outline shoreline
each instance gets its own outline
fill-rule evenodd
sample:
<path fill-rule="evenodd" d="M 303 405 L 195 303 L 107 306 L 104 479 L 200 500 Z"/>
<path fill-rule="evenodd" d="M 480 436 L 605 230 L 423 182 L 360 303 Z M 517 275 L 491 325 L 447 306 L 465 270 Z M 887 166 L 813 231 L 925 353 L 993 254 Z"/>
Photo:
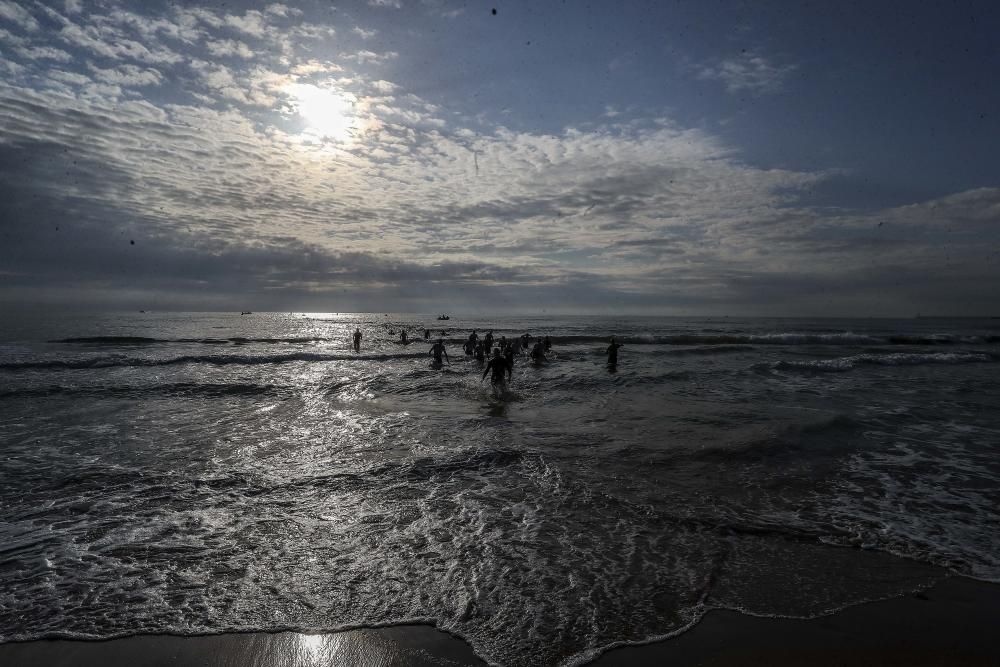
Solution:
<path fill-rule="evenodd" d="M 714 667 L 763 666 L 858 667 L 1000 667 L 1000 640 L 996 635 L 996 619 L 1000 618 L 1000 585 L 952 575 L 929 588 L 901 596 L 849 606 L 824 616 L 804 619 L 752 615 L 727 609 L 711 609 L 689 630 L 666 640 L 613 647 L 587 663 L 595 667 L 674 665 Z"/>
<path fill-rule="evenodd" d="M 838 665 L 927 667 L 1000 666 L 1000 639 L 994 637 L 1000 612 L 1000 585 L 958 577 L 950 577 L 922 592 L 852 606 L 823 617 L 804 619 L 760 617 L 723 609 L 709 610 L 694 627 L 673 637 L 643 644 L 616 646 L 585 663 L 596 667 L 678 665 L 733 667 L 740 665 L 812 665 L 823 667 Z M 46 666 L 125 667 L 130 665 L 228 667 L 318 667 L 322 665 L 355 666 L 458 667 L 487 665 L 464 640 L 429 625 L 403 625 L 320 634 L 250 632 L 195 636 L 145 635 L 103 640 L 48 639 L 0 644 L 0 663 L 8 667 Z"/>

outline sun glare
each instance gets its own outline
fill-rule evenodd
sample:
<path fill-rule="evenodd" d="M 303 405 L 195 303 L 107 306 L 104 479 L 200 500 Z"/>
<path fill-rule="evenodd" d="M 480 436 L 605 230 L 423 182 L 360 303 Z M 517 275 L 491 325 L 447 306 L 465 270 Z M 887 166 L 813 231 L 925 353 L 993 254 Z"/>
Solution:
<path fill-rule="evenodd" d="M 312 135 L 320 139 L 327 139 L 342 142 L 350 138 L 354 126 L 353 103 L 352 96 L 326 88 L 322 88 L 311 84 L 293 84 L 287 89 L 294 102 L 295 111 L 305 124 L 304 134 Z"/>

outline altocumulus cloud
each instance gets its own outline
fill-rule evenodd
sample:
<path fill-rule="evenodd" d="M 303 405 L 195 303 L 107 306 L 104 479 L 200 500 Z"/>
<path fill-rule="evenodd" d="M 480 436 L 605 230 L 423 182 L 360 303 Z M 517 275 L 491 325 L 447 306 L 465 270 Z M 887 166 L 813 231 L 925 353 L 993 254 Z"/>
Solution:
<path fill-rule="evenodd" d="M 0 46 L 11 61 L 0 73 L 0 221 L 0 299 L 9 304 L 31 300 L 102 305 L 231 308 L 234 299 L 256 308 L 421 309 L 444 298 L 474 309 L 485 303 L 512 310 L 546 306 L 766 313 L 884 312 L 888 294 L 902 311 L 928 302 L 951 303 L 957 290 L 969 295 L 968 309 L 982 308 L 996 298 L 997 257 L 982 249 L 998 242 L 1000 190 L 986 188 L 886 211 L 824 211 L 808 205 L 810 190 L 831 174 L 761 168 L 741 161 L 739 151 L 706 130 L 683 127 L 663 113 L 641 118 L 606 113 L 587 126 L 540 133 L 472 120 L 410 91 L 385 68 L 408 54 L 365 47 L 379 31 L 356 25 L 311 20 L 306 12 L 282 3 L 234 13 L 208 7 L 174 7 L 151 15 L 112 5 L 24 6 L 0 0 Z M 777 93 L 792 68 L 757 54 L 704 65 L 694 76 L 721 81 L 733 92 Z M 400 2 L 378 2 L 377 9 L 399 8 Z"/>

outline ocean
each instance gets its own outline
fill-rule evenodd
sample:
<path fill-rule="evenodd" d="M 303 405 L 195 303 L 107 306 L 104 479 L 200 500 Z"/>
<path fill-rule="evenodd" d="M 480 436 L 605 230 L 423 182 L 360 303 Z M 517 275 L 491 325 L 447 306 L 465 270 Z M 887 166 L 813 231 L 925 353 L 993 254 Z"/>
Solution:
<path fill-rule="evenodd" d="M 579 665 L 607 646 L 677 635 L 714 607 L 761 615 L 813 617 L 856 603 L 907 594 L 953 575 L 1000 582 L 1000 319 L 806 319 L 531 317 L 437 321 L 433 315 L 132 313 L 108 315 L 49 315 L 6 321 L 0 335 L 0 642 L 48 637 L 103 638 L 144 633 L 196 634 L 279 629 L 323 631 L 411 622 L 430 623 L 466 639 L 484 660 L 497 665 Z M 508 393 L 498 396 L 461 345 L 472 329 L 498 336 L 549 335 L 554 345 L 543 366 L 517 356 Z M 434 369 L 421 333 L 426 325 L 446 342 L 451 363 Z M 617 368 L 605 365 L 605 349 L 612 334 L 622 343 Z M 360 354 L 350 348 L 355 326 L 364 333 Z M 403 328 L 415 343 L 397 343 Z"/>

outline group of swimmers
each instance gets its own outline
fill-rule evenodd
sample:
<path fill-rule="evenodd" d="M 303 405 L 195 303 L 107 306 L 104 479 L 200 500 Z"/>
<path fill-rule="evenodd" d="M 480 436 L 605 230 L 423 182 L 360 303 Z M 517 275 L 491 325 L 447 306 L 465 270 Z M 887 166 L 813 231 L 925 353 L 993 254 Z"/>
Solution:
<path fill-rule="evenodd" d="M 492 349 L 494 357 L 498 351 L 503 356 L 512 358 L 514 354 L 528 349 L 532 337 L 526 333 L 516 340 L 508 341 L 505 336 L 495 339 L 492 331 L 489 331 L 481 340 L 474 329 L 463 346 L 466 356 L 473 356 L 479 361 L 484 361 Z M 551 349 L 551 341 L 547 335 L 544 339 L 536 340 L 529 354 L 532 360 L 537 363 L 544 363 L 547 359 L 544 354 Z"/>
<path fill-rule="evenodd" d="M 356 329 L 353 335 L 353 347 L 355 352 L 360 352 L 360 347 L 363 336 L 359 328 Z M 411 342 L 405 329 L 400 330 L 400 344 L 407 345 Z M 424 339 L 429 341 L 430 335 L 430 330 L 425 328 L 424 331 Z M 446 334 L 443 330 L 441 333 L 442 337 Z"/>
<path fill-rule="evenodd" d="M 512 369 L 514 355 L 527 349 L 531 344 L 531 336 L 525 333 L 520 338 L 508 341 L 504 335 L 497 339 L 490 330 L 481 340 L 477 331 L 473 330 L 463 347 L 465 354 L 481 362 L 486 360 L 492 349 L 491 365 L 495 359 L 503 359 L 508 369 Z M 536 340 L 529 354 L 533 362 L 540 364 L 548 361 L 544 353 L 551 349 L 551 339 L 547 336 L 543 339 Z M 434 357 L 435 363 L 439 364 L 446 360 L 450 363 L 442 337 L 431 347 L 429 354 Z M 493 367 L 488 364 L 488 371 Z"/>
<path fill-rule="evenodd" d="M 474 329 L 463 346 L 466 356 L 471 356 L 481 362 L 486 360 L 492 349 L 492 355 L 485 368 L 482 379 L 492 373 L 491 382 L 496 387 L 502 387 L 511 378 L 515 354 L 522 353 L 530 347 L 529 358 L 537 365 L 547 362 L 546 352 L 551 350 L 552 345 L 549 335 L 532 343 L 532 337 L 527 332 L 516 339 L 508 340 L 504 335 L 496 340 L 491 329 L 481 340 Z M 450 359 L 444 344 L 444 330 L 442 336 L 432 346 L 428 354 L 433 357 L 434 364 L 440 366 L 446 361 L 450 366 Z M 606 352 L 609 366 L 616 366 L 618 349 L 622 346 L 612 337 Z M 353 337 L 353 345 L 355 352 L 360 352 L 362 336 L 360 328 L 356 328 Z M 404 345 L 409 344 L 406 331 L 402 330 L 399 342 Z M 430 330 L 424 328 L 424 340 L 430 340 Z"/>

